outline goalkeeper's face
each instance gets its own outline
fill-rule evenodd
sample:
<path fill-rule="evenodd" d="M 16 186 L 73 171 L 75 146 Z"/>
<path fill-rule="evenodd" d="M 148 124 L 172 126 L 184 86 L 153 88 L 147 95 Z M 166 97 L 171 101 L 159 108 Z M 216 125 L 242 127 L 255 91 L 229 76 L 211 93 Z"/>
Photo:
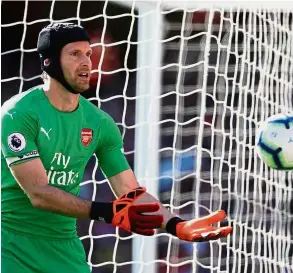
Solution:
<path fill-rule="evenodd" d="M 77 92 L 81 93 L 89 88 L 90 80 L 90 74 L 92 67 L 91 57 L 92 51 L 89 42 L 83 41 L 76 42 L 70 43 L 64 46 L 61 52 L 61 65 L 64 77 L 68 84 Z"/>

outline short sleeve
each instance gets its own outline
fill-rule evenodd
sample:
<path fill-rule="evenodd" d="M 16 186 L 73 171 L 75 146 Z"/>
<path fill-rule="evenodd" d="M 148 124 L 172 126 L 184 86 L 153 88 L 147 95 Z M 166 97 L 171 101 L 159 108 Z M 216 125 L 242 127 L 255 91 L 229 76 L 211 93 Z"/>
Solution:
<path fill-rule="evenodd" d="M 107 116 L 105 122 L 101 125 L 100 130 L 100 135 L 99 144 L 97 148 L 96 153 L 98 160 L 100 168 L 107 178 L 118 174 L 123 171 L 129 169 L 130 167 L 125 156 L 123 152 L 123 142 L 119 128 L 111 117 Z"/>
<path fill-rule="evenodd" d="M 3 155 L 7 162 L 8 166 L 21 163 L 37 157 L 39 157 L 38 150 L 35 141 L 37 129 L 37 121 L 28 113 L 12 109 L 1 113 L 1 147 Z"/>

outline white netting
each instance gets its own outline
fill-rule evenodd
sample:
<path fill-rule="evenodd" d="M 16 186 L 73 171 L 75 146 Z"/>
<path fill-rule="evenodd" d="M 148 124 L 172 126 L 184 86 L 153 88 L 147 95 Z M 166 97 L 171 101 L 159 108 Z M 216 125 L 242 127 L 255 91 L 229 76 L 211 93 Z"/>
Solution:
<path fill-rule="evenodd" d="M 36 41 L 39 30 L 51 21 L 74 21 L 84 26 L 91 34 L 94 53 L 94 77 L 92 88 L 85 96 L 112 115 L 121 129 L 125 143 L 125 152 L 131 165 L 140 151 L 134 149 L 134 131 L 143 124 L 135 123 L 135 105 L 143 96 L 139 97 L 135 86 L 137 73 L 144 72 L 145 67 L 136 67 L 137 47 L 150 41 L 137 41 L 139 20 L 159 10 L 163 17 L 163 37 L 161 43 L 163 51 L 163 62 L 156 72 L 162 74 L 162 91 L 153 101 L 161 104 L 160 122 L 160 148 L 154 158 L 160 157 L 160 174 L 154 182 L 158 184 L 160 200 L 183 218 L 193 218 L 221 208 L 228 212 L 228 220 L 222 224 L 234 225 L 234 232 L 230 237 L 210 243 L 189 244 L 177 240 L 164 233 L 156 234 L 157 257 L 150 263 L 156 263 L 157 272 L 196 272 L 200 273 L 215 272 L 235 272 L 284 273 L 293 272 L 292 172 L 278 172 L 267 168 L 257 157 L 254 146 L 255 127 L 269 115 L 284 111 L 292 112 L 293 102 L 293 44 L 292 11 L 257 9 L 252 10 L 221 8 L 219 3 L 217 8 L 206 10 L 191 7 L 160 9 L 160 5 L 155 5 L 147 12 L 138 13 L 134 6 L 139 3 L 130 2 L 132 8 L 122 7 L 112 2 L 84 1 L 66 2 L 52 1 L 2 2 L 2 80 L 2 102 L 13 95 L 41 82 L 38 58 L 36 51 Z M 131 241 L 138 236 L 122 232 L 102 223 L 78 220 L 78 231 L 87 252 L 88 261 L 94 272 L 130 272 L 133 264 L 142 265 L 138 269 L 148 268 L 149 263 L 143 263 L 144 258 L 134 261 L 130 252 L 139 251 L 145 255 L 150 255 L 143 245 L 149 238 L 143 238 L 143 243 L 139 249 L 132 249 Z M 113 197 L 106 182 L 101 175 L 94 157 L 87 166 L 81 193 L 82 197 L 106 200 Z M 13 38 L 7 38 L 13 32 Z"/>

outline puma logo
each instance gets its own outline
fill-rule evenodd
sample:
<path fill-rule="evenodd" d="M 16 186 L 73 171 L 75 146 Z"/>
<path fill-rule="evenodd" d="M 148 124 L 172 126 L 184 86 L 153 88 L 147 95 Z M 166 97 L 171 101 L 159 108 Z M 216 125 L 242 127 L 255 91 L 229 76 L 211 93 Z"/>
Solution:
<path fill-rule="evenodd" d="M 41 133 L 42 131 L 47 137 L 49 141 L 50 139 L 49 134 L 52 129 L 52 128 L 47 132 L 42 126 L 40 129 Z"/>
<path fill-rule="evenodd" d="M 11 113 L 11 115 L 8 111 L 7 114 L 8 115 L 12 118 L 10 119 L 13 119 L 13 114 L 17 113 L 15 112 Z"/>

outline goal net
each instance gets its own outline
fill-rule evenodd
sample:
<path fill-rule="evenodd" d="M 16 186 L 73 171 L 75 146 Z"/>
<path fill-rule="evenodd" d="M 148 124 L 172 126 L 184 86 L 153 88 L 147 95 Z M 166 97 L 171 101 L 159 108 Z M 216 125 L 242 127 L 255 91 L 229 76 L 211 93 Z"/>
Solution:
<path fill-rule="evenodd" d="M 229 217 L 221 225 L 233 225 L 233 234 L 224 239 L 194 244 L 181 241 L 161 231 L 151 238 L 128 233 L 103 223 L 86 220 L 78 220 L 77 229 L 87 254 L 87 260 L 94 273 L 156 272 L 161 273 L 203 273 L 228 272 L 291 273 L 293 261 L 293 173 L 270 170 L 258 157 L 255 150 L 255 128 L 270 115 L 282 112 L 293 112 L 293 9 L 283 2 L 261 6 L 233 6 L 200 2 L 195 7 L 192 1 L 186 3 L 142 1 L 3 1 L 2 6 L 2 51 L 1 104 L 14 95 L 42 83 L 36 44 L 39 31 L 50 22 L 75 22 L 85 27 L 90 33 L 93 52 L 93 70 L 90 90 L 84 96 L 110 114 L 119 126 L 125 143 L 124 151 L 140 182 L 157 195 L 164 205 L 183 218 L 189 219 L 202 216 L 219 209 L 224 209 Z M 115 198 L 106 180 L 98 169 L 98 163 L 94 156 L 87 165 L 80 194 L 84 198 L 106 201 Z"/>

